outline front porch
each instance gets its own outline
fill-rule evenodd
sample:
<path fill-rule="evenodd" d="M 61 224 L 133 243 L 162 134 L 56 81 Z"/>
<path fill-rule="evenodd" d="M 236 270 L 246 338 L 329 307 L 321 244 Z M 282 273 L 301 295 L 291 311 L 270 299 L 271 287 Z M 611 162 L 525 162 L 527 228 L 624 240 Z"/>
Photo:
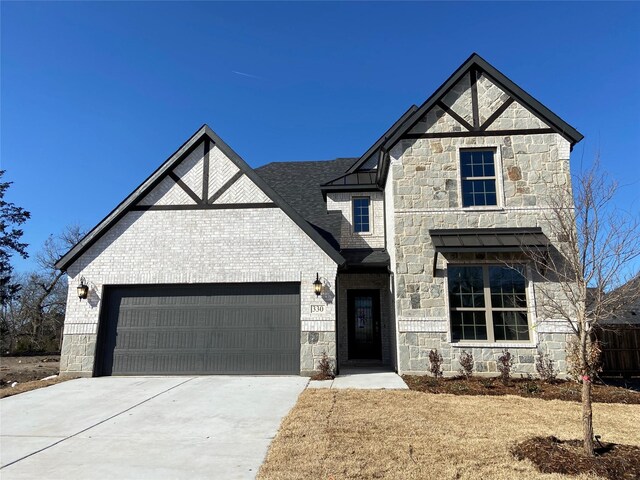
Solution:
<path fill-rule="evenodd" d="M 338 274 L 337 288 L 337 372 L 340 376 L 347 371 L 371 371 L 380 372 L 397 370 L 395 342 L 395 333 L 393 311 L 393 297 L 391 289 L 391 278 L 388 272 L 345 271 Z"/>

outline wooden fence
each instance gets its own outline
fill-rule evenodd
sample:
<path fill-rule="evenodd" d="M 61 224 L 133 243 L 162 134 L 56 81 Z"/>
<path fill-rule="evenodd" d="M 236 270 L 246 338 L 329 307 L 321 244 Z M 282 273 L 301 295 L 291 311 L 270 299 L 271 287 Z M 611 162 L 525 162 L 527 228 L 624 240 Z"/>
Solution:
<path fill-rule="evenodd" d="M 622 375 L 623 377 L 640 376 L 640 325 L 636 326 L 622 325 L 613 325 L 599 328 L 595 331 L 596 337 L 602 342 L 602 350 L 603 370 L 602 375 Z"/>

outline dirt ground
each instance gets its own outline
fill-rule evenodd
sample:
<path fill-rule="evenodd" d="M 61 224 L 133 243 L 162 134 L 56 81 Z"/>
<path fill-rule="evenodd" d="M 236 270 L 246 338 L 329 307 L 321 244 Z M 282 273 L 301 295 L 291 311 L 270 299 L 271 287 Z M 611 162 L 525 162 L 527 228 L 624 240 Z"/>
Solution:
<path fill-rule="evenodd" d="M 581 401 L 581 385 L 573 381 L 558 380 L 552 383 L 546 383 L 537 379 L 525 379 L 517 378 L 511 379 L 506 386 L 497 378 L 487 378 L 473 377 L 466 379 L 460 377 L 439 379 L 428 376 L 416 376 L 404 375 L 403 379 L 410 389 L 421 392 L 436 393 L 444 393 L 458 395 L 486 395 L 490 396 L 511 395 L 516 395 L 528 398 L 538 398 L 548 400 L 554 400 Z M 592 392 L 594 402 L 640 404 L 640 392 L 631 389 L 612 385 L 594 384 Z"/>
<path fill-rule="evenodd" d="M 23 383 L 42 379 L 59 373 L 59 361 L 60 357 L 57 355 L 47 355 L 43 356 L 0 357 L 0 388 L 10 388 L 14 382 Z"/>
<path fill-rule="evenodd" d="M 517 461 L 510 452 L 513 446 L 532 437 L 554 435 L 561 439 L 577 439 L 581 437 L 580 405 L 574 402 L 528 398 L 511 395 L 495 396 L 473 396 L 423 393 L 414 391 L 356 390 L 306 390 L 283 422 L 258 475 L 258 479 L 369 479 L 382 478 L 397 479 L 475 479 L 488 478 L 498 480 L 527 479 L 587 479 L 600 478 L 594 475 L 541 474 L 529 460 Z M 637 420 L 640 416 L 640 405 L 595 403 L 593 408 L 595 432 L 605 442 L 640 446 L 640 431 L 637 427 Z"/>

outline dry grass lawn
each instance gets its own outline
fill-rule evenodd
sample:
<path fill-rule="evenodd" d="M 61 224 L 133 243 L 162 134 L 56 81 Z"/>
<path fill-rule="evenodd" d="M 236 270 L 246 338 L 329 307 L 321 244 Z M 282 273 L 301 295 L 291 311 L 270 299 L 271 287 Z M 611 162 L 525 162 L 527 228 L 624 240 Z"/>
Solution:
<path fill-rule="evenodd" d="M 361 390 L 309 390 L 303 392 L 294 408 L 283 422 L 258 475 L 259 479 L 464 479 L 578 479 L 597 478 L 588 476 L 570 477 L 562 475 L 538 473 L 529 461 L 519 462 L 510 455 L 509 449 L 514 443 L 536 435 L 554 435 L 562 439 L 581 438 L 580 404 L 566 401 L 529 399 L 515 396 L 490 397 L 486 396 L 458 396 L 407 391 Z M 596 432 L 605 441 L 640 446 L 640 405 L 594 404 L 594 423 Z"/>
<path fill-rule="evenodd" d="M 62 378 L 58 377 L 57 378 L 48 380 L 40 380 L 30 381 L 18 384 L 16 387 L 7 387 L 0 389 L 0 399 L 23 393 L 37 389 L 46 387 L 66 381 L 72 379 L 71 377 L 66 377 Z"/>

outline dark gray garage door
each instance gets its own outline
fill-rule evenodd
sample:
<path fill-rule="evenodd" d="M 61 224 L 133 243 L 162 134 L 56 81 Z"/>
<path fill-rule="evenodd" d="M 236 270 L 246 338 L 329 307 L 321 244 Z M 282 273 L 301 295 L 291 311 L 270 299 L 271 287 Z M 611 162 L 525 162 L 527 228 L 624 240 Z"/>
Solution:
<path fill-rule="evenodd" d="M 299 374 L 300 334 L 300 314 L 299 283 L 271 283 L 267 284 L 227 284 L 106 287 L 99 336 L 99 346 L 96 373 L 100 375 L 174 374 Z"/>

